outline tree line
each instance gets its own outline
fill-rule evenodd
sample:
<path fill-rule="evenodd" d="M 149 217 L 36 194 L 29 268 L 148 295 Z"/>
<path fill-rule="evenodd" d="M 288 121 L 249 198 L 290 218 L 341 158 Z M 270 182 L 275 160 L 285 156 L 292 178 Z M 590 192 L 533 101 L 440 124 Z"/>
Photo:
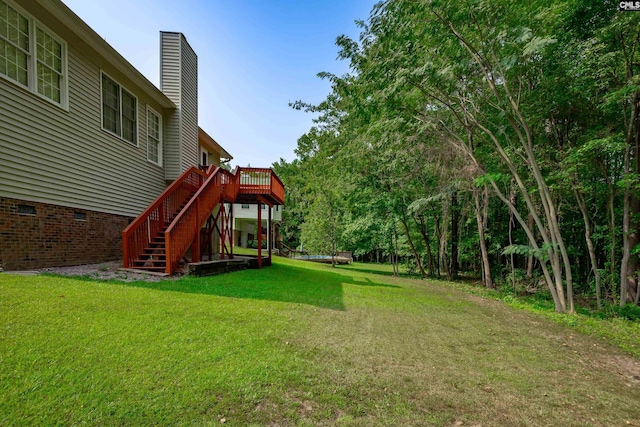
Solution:
<path fill-rule="evenodd" d="M 494 0 L 487 1 L 391 0 L 376 4 L 367 20 L 359 22 L 360 38 L 338 37 L 339 58 L 349 62 L 350 71 L 342 76 L 319 72 L 319 77 L 330 81 L 332 89 L 325 100 L 316 106 L 297 100 L 291 107 L 316 114 L 313 127 L 298 140 L 295 161 L 282 160 L 272 165 L 287 187 L 283 232 L 286 244 L 328 254 L 340 249 L 374 260 L 383 257 L 396 266 L 403 259 L 420 277 L 477 275 L 487 288 L 503 285 L 549 293 L 558 312 L 573 312 L 576 296 L 592 299 L 599 309 L 604 304 L 639 304 L 638 282 L 640 227 L 640 13 L 618 11 L 618 2 L 583 0 L 538 1 Z"/>

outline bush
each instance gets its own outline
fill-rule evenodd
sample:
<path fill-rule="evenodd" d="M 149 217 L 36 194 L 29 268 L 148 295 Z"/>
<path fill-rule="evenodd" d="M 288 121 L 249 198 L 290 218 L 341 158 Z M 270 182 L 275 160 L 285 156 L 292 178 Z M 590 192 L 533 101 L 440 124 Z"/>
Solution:
<path fill-rule="evenodd" d="M 610 308 L 612 312 L 619 317 L 629 320 L 634 321 L 640 321 L 640 306 L 635 305 L 631 304 L 627 304 L 623 306 L 613 305 Z"/>
<path fill-rule="evenodd" d="M 257 240 L 249 240 L 247 243 L 247 247 L 252 249 L 256 249 L 258 248 L 258 244 Z M 266 239 L 262 241 L 262 249 L 267 249 L 267 243 Z"/>

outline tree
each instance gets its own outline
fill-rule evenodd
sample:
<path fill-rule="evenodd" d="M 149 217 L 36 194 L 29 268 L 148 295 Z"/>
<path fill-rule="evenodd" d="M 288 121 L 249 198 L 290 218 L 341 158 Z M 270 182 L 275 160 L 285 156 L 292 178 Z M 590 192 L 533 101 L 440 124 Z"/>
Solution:
<path fill-rule="evenodd" d="M 422 277 L 443 271 L 451 278 L 461 269 L 479 271 L 487 288 L 503 283 L 509 266 L 511 280 L 521 277 L 535 288 L 541 276 L 558 312 L 574 312 L 574 292 L 595 293 L 599 307 L 619 292 L 621 303 L 638 299 L 637 275 L 640 210 L 640 163 L 638 53 L 640 14 L 617 13 L 617 3 L 570 0 L 522 3 L 511 0 L 480 0 L 461 4 L 443 0 L 392 0 L 376 4 L 368 20 L 359 22 L 362 31 L 358 40 L 338 36 L 339 57 L 349 61 L 351 71 L 343 77 L 321 72 L 319 77 L 330 80 L 332 89 L 326 100 L 315 106 L 296 101 L 292 107 L 318 113 L 314 126 L 298 143 L 296 173 L 305 177 L 305 183 L 296 181 L 299 224 L 308 221 L 336 231 L 331 239 L 361 254 L 389 254 L 395 261 L 404 252 Z M 334 209 L 339 227 L 332 227 L 318 213 Z"/>

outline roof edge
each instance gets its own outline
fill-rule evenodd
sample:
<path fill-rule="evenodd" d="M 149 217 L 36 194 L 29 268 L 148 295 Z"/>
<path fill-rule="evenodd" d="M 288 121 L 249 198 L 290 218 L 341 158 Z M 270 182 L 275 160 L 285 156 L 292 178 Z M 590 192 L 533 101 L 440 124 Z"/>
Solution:
<path fill-rule="evenodd" d="M 176 106 L 161 90 L 150 81 L 86 23 L 68 7 L 59 0 L 35 0 L 40 6 L 46 10 L 79 37 L 85 41 L 89 47 L 128 76 L 134 83 L 142 89 L 148 92 L 149 95 L 164 108 L 176 108 Z"/>
<path fill-rule="evenodd" d="M 225 162 L 233 159 L 233 157 L 216 141 L 199 126 L 199 139 L 202 139 L 209 144 L 214 148 L 217 149 L 220 154 L 221 162 L 225 159 Z"/>

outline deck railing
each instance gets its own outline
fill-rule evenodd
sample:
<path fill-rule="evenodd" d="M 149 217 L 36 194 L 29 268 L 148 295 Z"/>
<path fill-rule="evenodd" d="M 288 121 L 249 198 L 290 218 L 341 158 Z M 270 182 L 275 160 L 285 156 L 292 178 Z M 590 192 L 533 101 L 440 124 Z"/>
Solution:
<path fill-rule="evenodd" d="M 272 171 L 271 174 L 271 190 L 273 197 L 277 199 L 280 204 L 284 204 L 285 200 L 285 194 L 284 185 L 278 176 Z"/>
<path fill-rule="evenodd" d="M 244 168 L 238 167 L 236 170 L 236 176 L 239 176 L 239 194 L 254 194 L 258 195 L 265 194 L 269 194 L 276 198 L 281 204 L 284 203 L 284 186 L 282 182 L 272 170 L 268 168 Z"/>
<path fill-rule="evenodd" d="M 187 201 L 193 193 L 198 190 L 207 175 L 193 166 L 188 169 L 158 196 L 154 202 L 146 209 L 130 224 L 122 231 L 124 263 L 125 268 L 133 267 L 134 260 L 138 259 L 145 249 L 151 245 L 152 240 L 173 217 Z"/>

